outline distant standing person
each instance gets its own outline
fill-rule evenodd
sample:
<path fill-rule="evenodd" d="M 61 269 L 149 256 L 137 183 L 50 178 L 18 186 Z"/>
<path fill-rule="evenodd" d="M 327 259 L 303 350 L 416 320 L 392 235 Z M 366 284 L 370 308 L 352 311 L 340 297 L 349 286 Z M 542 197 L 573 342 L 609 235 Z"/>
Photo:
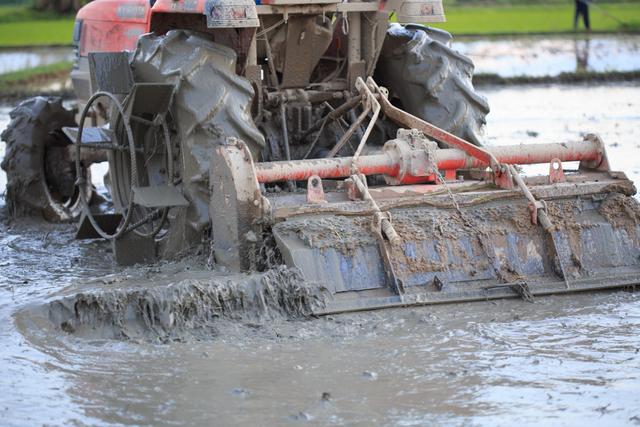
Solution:
<path fill-rule="evenodd" d="M 577 29 L 579 17 L 582 16 L 584 26 L 587 31 L 590 31 L 589 10 L 589 0 L 575 0 L 574 28 L 575 31 Z"/>

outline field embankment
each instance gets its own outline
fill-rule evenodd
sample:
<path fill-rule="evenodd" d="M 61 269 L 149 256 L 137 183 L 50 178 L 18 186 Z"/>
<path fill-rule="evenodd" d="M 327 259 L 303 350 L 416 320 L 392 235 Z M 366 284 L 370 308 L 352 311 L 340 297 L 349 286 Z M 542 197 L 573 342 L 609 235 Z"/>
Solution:
<path fill-rule="evenodd" d="M 0 98 L 6 100 L 16 98 L 18 99 L 30 96 L 50 94 L 66 97 L 72 97 L 71 91 L 66 88 L 66 82 L 70 73 L 72 64 L 65 61 L 56 63 L 3 74 L 0 74 Z"/>

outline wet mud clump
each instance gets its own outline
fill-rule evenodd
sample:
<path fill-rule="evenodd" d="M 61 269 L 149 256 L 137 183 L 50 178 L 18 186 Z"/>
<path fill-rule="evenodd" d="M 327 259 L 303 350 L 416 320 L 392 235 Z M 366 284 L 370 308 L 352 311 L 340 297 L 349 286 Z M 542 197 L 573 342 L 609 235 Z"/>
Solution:
<path fill-rule="evenodd" d="M 210 279 L 188 278 L 166 285 L 137 286 L 93 292 L 82 292 L 49 302 L 47 306 L 49 320 L 60 330 L 80 337 L 165 342 L 207 339 L 215 335 L 217 320 L 222 318 L 238 320 L 255 321 L 271 320 L 277 318 L 301 319 L 311 316 L 313 308 L 322 307 L 324 298 L 321 288 L 304 281 L 299 271 L 280 266 L 264 273 L 238 276 L 218 276 L 212 271 Z"/>
<path fill-rule="evenodd" d="M 640 223 L 640 206 L 635 199 L 631 199 L 620 194 L 613 194 L 606 198 L 600 207 L 599 211 L 615 228 L 623 228 L 626 232 L 636 243 L 640 237 L 637 232 L 637 228 Z"/>

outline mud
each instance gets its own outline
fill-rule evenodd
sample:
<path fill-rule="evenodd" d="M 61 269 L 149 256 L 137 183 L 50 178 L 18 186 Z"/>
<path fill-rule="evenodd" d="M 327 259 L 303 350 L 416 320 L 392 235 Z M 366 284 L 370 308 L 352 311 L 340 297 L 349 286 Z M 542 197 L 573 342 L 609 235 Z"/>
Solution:
<path fill-rule="evenodd" d="M 110 276 L 97 280 L 105 284 L 118 284 L 92 293 L 90 284 L 78 285 L 64 292 L 69 296 L 57 298 L 47 304 L 49 320 L 61 331 L 85 338 L 118 339 L 158 342 L 183 341 L 211 338 L 217 336 L 216 321 L 222 318 L 246 322 L 258 322 L 271 321 L 279 317 L 290 319 L 303 319 L 310 316 L 313 308 L 322 306 L 324 298 L 319 289 L 305 282 L 299 272 L 282 267 L 273 269 L 262 274 L 227 276 L 210 271 L 195 271 L 196 262 L 187 261 L 178 266 L 187 270 L 181 274 L 176 265 L 165 266 L 148 271 L 141 277 Z M 154 286 L 144 285 L 149 279 Z"/>
<path fill-rule="evenodd" d="M 314 248 L 324 248 L 333 247 L 345 254 L 353 252 L 357 248 L 361 246 L 374 244 L 376 241 L 370 232 L 371 224 L 370 218 L 357 218 L 353 219 L 339 216 L 329 216 L 311 221 L 304 220 L 298 221 L 284 222 L 277 225 L 277 228 L 285 234 L 295 234 L 308 246 Z"/>
<path fill-rule="evenodd" d="M 638 204 L 630 203 L 629 199 L 621 195 L 612 195 L 606 199 L 600 207 L 599 211 L 615 228 L 624 228 L 626 231 L 628 236 L 636 242 L 640 241 L 640 237 L 635 231 L 635 229 L 640 222 L 640 210 L 637 205 Z"/>
<path fill-rule="evenodd" d="M 438 306 L 306 319 L 299 316 L 313 299 L 290 273 L 234 278 L 221 271 L 206 270 L 203 260 L 124 270 L 114 265 L 109 244 L 74 240 L 72 226 L 10 221 L 3 216 L 0 220 L 0 336 L 0 408 L 6 425 L 419 425 L 538 425 L 542 424 L 581 425 L 595 422 L 610 425 L 633 425 L 640 422 L 640 339 L 640 294 L 612 292 L 538 298 L 534 304 L 516 300 Z M 599 131 L 607 146 L 613 169 L 624 171 L 638 183 L 640 168 L 637 149 L 640 120 L 640 88 L 629 84 L 600 87 L 519 87 L 485 90 L 493 111 L 488 116 L 487 138 L 494 143 L 530 143 L 581 139 L 583 133 Z M 265 276 L 275 288 L 301 295 L 302 304 L 284 309 L 276 293 L 268 295 L 268 310 L 254 297 Z M 618 215 L 620 205 L 611 200 L 599 212 L 626 228 L 631 217 Z M 219 289 L 233 280 L 234 296 L 220 304 Z M 220 307 L 220 317 L 202 318 L 205 301 L 212 307 Z M 6 126 L 8 109 L 0 108 L 0 130 Z M 190 320 L 205 320 L 206 328 L 190 328 Z M 127 333 L 132 339 L 107 339 Z M 169 332 L 172 312 L 175 333 Z M 547 173 L 546 166 L 530 172 Z M 513 218 L 516 229 L 523 218 Z M 165 305 L 168 298 L 179 303 Z"/>
<path fill-rule="evenodd" d="M 436 258 L 429 259 L 435 255 L 415 248 L 408 252 L 399 248 L 394 249 L 393 263 L 398 274 L 433 272 L 452 272 L 452 275 L 460 276 L 466 273 L 472 278 L 490 269 L 492 264 L 497 266 L 491 242 L 499 241 L 510 233 L 529 234 L 533 240 L 537 231 L 527 224 L 526 204 L 519 200 L 512 200 L 501 205 L 478 208 L 473 206 L 461 207 L 460 213 L 452 208 L 444 210 L 433 210 L 427 213 L 420 210 L 394 211 L 393 216 L 395 229 L 406 242 L 435 241 L 433 245 Z M 507 260 L 502 260 L 503 264 L 508 265 Z M 491 236 L 490 241 L 486 236 Z"/>

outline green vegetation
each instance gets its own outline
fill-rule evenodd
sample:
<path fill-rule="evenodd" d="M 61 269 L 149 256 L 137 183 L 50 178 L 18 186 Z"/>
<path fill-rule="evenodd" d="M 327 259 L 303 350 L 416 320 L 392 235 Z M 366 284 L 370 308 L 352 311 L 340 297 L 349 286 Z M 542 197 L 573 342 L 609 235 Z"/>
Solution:
<path fill-rule="evenodd" d="M 69 45 L 71 41 L 74 17 L 70 15 L 57 15 L 51 12 L 40 12 L 21 6 L 5 6 L 0 8 L 0 47 L 32 46 L 65 45 Z"/>
<path fill-rule="evenodd" d="M 534 33 L 550 33 L 573 32 L 574 2 L 563 4 L 541 4 L 533 6 L 463 6 L 444 7 L 448 22 L 433 25 L 445 29 L 455 35 L 474 34 L 490 35 L 495 34 Z M 600 4 L 591 6 L 590 13 L 592 30 L 598 32 L 640 31 L 640 2 L 628 3 Z M 625 25 L 606 15 L 603 11 L 622 21 Z"/>
<path fill-rule="evenodd" d="M 55 20 L 51 21 L 30 21 L 10 23 L 0 23 L 0 47 L 32 46 L 70 45 L 73 28 L 73 20 Z"/>
<path fill-rule="evenodd" d="M 29 7 L 23 6 L 4 6 L 0 5 L 0 23 L 22 22 L 29 21 L 54 20 L 73 20 L 73 15 L 70 14 L 62 15 L 49 11 L 38 11 Z"/>
<path fill-rule="evenodd" d="M 28 86 L 36 82 L 49 80 L 56 77 L 65 76 L 69 74 L 73 63 L 65 61 L 44 66 L 40 66 L 28 69 L 11 72 L 0 75 L 0 92 L 10 92 L 17 89 L 22 86 Z"/>

